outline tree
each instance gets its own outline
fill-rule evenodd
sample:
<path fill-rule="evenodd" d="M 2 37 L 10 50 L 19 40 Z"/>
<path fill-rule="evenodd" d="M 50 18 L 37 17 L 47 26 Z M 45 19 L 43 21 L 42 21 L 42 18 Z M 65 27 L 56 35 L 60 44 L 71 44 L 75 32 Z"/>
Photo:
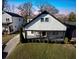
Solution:
<path fill-rule="evenodd" d="M 12 11 L 10 9 L 10 5 L 8 4 L 8 0 L 2 0 L 2 10 L 7 11 Z"/>
<path fill-rule="evenodd" d="M 40 8 L 41 12 L 46 10 L 47 11 L 52 14 L 54 14 L 58 13 L 58 11 L 55 7 L 50 5 L 51 4 L 47 4 L 43 5 L 41 9 Z"/>
<path fill-rule="evenodd" d="M 2 0 L 2 11 L 4 8 L 6 0 Z"/>
<path fill-rule="evenodd" d="M 69 15 L 68 21 L 76 21 L 76 14 L 73 12 L 72 11 Z"/>
<path fill-rule="evenodd" d="M 22 16 L 26 18 L 24 19 L 29 18 L 30 18 L 32 10 L 31 11 L 32 5 L 32 3 L 28 2 L 23 4 L 19 6 L 18 7 L 19 11 L 20 10 Z"/>
<path fill-rule="evenodd" d="M 11 7 L 11 11 L 14 12 L 14 10 L 15 6 L 13 4 Z"/>
<path fill-rule="evenodd" d="M 48 3 L 48 0 L 42 0 L 44 1 L 40 0 L 39 4 L 36 5 L 38 6 L 40 10 L 39 9 L 40 12 L 47 11 L 52 14 L 55 14 L 59 12 L 58 9 L 57 9 L 52 5 Z"/>

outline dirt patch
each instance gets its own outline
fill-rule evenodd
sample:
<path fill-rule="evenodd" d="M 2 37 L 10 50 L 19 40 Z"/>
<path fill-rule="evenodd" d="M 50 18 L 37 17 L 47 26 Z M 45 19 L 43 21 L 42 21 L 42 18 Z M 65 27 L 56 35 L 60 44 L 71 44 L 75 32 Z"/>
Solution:
<path fill-rule="evenodd" d="M 75 47 L 71 44 L 64 44 L 63 47 L 71 49 Z"/>

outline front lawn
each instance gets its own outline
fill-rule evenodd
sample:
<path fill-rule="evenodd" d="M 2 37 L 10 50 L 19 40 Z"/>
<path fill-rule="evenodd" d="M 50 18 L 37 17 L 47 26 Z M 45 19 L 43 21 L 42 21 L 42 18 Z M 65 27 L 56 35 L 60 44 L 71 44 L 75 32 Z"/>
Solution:
<path fill-rule="evenodd" d="M 11 35 L 6 34 L 4 35 L 2 35 L 2 44 L 5 44 L 11 39 L 18 34 L 9 34 Z"/>
<path fill-rule="evenodd" d="M 17 45 L 13 52 L 9 55 L 8 59 L 76 59 L 76 49 L 77 48 L 73 47 L 73 45 L 69 44 L 57 44 L 43 43 L 27 43 L 21 44 L 21 43 Z"/>

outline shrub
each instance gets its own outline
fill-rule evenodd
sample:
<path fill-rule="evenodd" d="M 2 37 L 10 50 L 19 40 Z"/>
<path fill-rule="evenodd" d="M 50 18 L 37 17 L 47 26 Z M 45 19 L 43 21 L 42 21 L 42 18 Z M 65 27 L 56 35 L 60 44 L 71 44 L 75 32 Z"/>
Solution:
<path fill-rule="evenodd" d="M 64 40 L 64 43 L 67 44 L 69 43 L 68 40 L 67 36 Z"/>

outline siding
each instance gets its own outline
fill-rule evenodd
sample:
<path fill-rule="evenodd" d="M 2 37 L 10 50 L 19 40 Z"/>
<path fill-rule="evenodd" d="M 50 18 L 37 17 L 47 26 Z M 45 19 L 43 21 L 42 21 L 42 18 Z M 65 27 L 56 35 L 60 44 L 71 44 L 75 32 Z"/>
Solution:
<path fill-rule="evenodd" d="M 5 13 L 3 14 L 2 15 L 2 23 L 6 23 L 6 18 L 9 18 L 10 22 L 12 22 L 12 16 L 8 15 L 10 14 Z"/>
<path fill-rule="evenodd" d="M 19 30 L 23 23 L 23 19 L 19 17 L 12 17 L 13 21 L 13 23 L 11 24 L 13 27 L 14 32 Z M 20 22 L 19 20 L 20 18 Z M 15 26 L 16 26 L 16 27 L 15 28 Z"/>
<path fill-rule="evenodd" d="M 54 31 L 56 30 L 59 31 L 57 30 L 66 31 L 66 26 L 61 23 L 50 15 L 48 14 L 43 14 L 40 16 L 32 22 L 28 24 L 25 28 L 25 30 L 42 30 L 46 31 L 44 30 L 51 31 L 49 30 Z M 41 22 L 41 18 L 49 18 L 49 22 Z"/>
<path fill-rule="evenodd" d="M 61 31 L 57 31 L 56 30 L 57 34 L 52 34 L 56 31 L 52 32 L 48 32 L 47 35 L 49 40 L 61 40 L 59 39 L 64 40 L 65 32 Z"/>

